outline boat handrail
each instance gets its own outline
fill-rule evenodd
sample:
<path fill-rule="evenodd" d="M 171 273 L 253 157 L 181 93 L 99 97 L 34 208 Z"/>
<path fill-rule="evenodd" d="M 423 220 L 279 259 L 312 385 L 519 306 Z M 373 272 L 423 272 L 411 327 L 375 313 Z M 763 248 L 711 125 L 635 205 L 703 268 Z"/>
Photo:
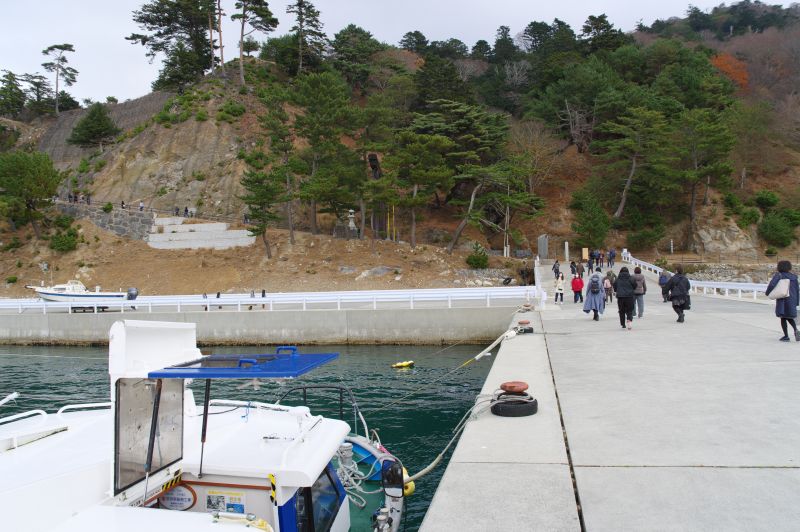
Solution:
<path fill-rule="evenodd" d="M 24 418 L 29 417 L 36 415 L 40 415 L 46 418 L 48 414 L 44 410 L 36 409 L 37 410 L 32 410 L 15 414 L 7 417 L 0 418 L 0 425 L 13 421 Z"/>
<path fill-rule="evenodd" d="M 57 412 L 57 414 L 61 414 L 64 412 L 72 410 L 85 409 L 105 408 L 109 408 L 114 404 L 111 402 L 104 402 L 102 403 L 88 403 L 82 404 L 66 405 L 60 408 Z"/>
<path fill-rule="evenodd" d="M 211 399 L 209 402 L 209 406 L 213 405 L 224 406 L 237 406 L 254 408 L 258 408 L 275 411 L 288 412 L 289 408 L 282 405 L 272 404 L 253 401 L 248 401 L 224 399 Z"/>
<path fill-rule="evenodd" d="M 287 445 L 282 454 L 280 463 L 281 467 L 285 467 L 289 452 L 292 448 L 304 440 L 305 437 L 323 420 L 323 416 L 314 416 L 310 417 L 315 421 L 308 426 L 301 429 L 300 433 Z"/>
<path fill-rule="evenodd" d="M 339 400 L 340 420 L 344 420 L 343 403 L 344 405 L 344 392 L 347 392 L 352 407 L 354 411 L 354 423 L 353 430 L 358 435 L 358 420 L 361 421 L 364 431 L 364 436 L 369 437 L 369 429 L 356 400 L 354 395 L 349 387 L 342 385 L 302 385 L 289 388 L 281 395 L 276 399 L 275 404 L 279 404 L 290 394 L 299 390 L 303 391 L 303 404 L 307 406 L 308 399 L 307 392 L 310 389 L 334 389 L 339 391 Z"/>

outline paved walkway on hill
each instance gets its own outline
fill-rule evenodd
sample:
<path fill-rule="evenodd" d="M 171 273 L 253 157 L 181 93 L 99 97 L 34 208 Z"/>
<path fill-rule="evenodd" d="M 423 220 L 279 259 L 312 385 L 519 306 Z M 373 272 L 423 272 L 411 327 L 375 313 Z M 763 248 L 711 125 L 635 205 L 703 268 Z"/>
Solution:
<path fill-rule="evenodd" d="M 447 530 L 495 530 L 499 524 L 516 530 L 663 531 L 758 531 L 797 530 L 800 517 L 800 342 L 778 343 L 781 333 L 772 308 L 758 303 L 697 296 L 684 324 L 678 324 L 670 305 L 662 302 L 657 286 L 653 282 L 643 318 L 634 320 L 632 332 L 620 328 L 615 302 L 597 323 L 569 301 L 562 305 L 548 304 L 536 329 L 547 334 L 524 340 L 526 353 L 516 338 L 502 347 L 483 391 L 493 389 L 501 379 L 528 378 L 534 395 L 540 398 L 539 414 L 507 422 L 484 413 L 468 424 L 423 524 L 425 532 Z M 560 446 L 552 439 L 560 408 L 564 430 Z M 571 487 L 568 469 L 574 470 L 576 497 L 565 494 Z M 557 451 L 568 446 L 568 459 Z"/>

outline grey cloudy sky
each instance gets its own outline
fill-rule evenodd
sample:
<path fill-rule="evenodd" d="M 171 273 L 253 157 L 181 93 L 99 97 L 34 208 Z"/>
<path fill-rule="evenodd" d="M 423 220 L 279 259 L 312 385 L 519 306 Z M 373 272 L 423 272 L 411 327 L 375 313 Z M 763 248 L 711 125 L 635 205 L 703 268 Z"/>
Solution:
<path fill-rule="evenodd" d="M 77 51 L 69 56 L 70 64 L 80 72 L 76 84 L 68 90 L 78 99 L 103 100 L 111 94 L 122 100 L 146 94 L 159 69 L 158 60 L 149 65 L 143 47 L 126 42 L 123 37 L 139 30 L 131 20 L 131 12 L 143 4 L 145 0 L 40 0 L 34 3 L 18 0 L 4 0 L 4 23 L 0 38 L 0 68 L 17 73 L 44 72 L 40 65 L 45 60 L 40 51 L 53 43 L 72 43 Z M 478 38 L 493 42 L 495 30 L 501 25 L 509 25 L 515 35 L 531 21 L 561 18 L 578 31 L 588 15 L 606 13 L 614 25 L 627 31 L 632 30 L 639 19 L 649 25 L 655 19 L 682 15 L 690 2 L 704 10 L 720 4 L 720 0 L 619 0 L 603 2 L 595 0 L 573 0 L 562 2 L 535 0 L 317 0 L 313 3 L 321 12 L 326 32 L 331 35 L 352 22 L 372 32 L 380 41 L 396 44 L 405 32 L 419 29 L 431 40 L 458 38 L 471 46 Z M 291 16 L 284 11 L 289 0 L 272 0 L 268 4 L 281 22 L 276 34 L 287 32 L 292 24 Z M 229 20 L 223 28 L 226 59 L 235 58 L 238 35 L 234 23 Z M 222 0 L 230 12 L 235 0 Z"/>

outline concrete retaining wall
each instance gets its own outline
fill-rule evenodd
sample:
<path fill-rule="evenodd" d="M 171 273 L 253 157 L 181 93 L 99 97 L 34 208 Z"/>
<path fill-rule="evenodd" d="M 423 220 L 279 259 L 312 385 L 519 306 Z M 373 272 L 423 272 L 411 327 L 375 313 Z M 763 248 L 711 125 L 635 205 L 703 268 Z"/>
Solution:
<path fill-rule="evenodd" d="M 142 240 L 149 234 L 153 225 L 153 213 L 139 211 L 132 208 L 124 210 L 115 205 L 111 212 L 107 213 L 102 210 L 102 205 L 69 204 L 57 203 L 56 206 L 62 213 L 67 214 L 75 218 L 87 218 L 99 227 L 113 232 L 118 235 L 135 239 Z"/>
<path fill-rule="evenodd" d="M 368 309 L 285 311 L 230 311 L 149 313 L 145 312 L 63 313 L 0 315 L 0 344 L 47 344 L 54 345 L 107 344 L 109 328 L 116 320 L 127 319 L 187 322 L 197 323 L 197 342 L 208 345 L 287 344 L 399 344 L 438 345 L 461 341 L 479 343 L 493 340 L 507 329 L 509 319 L 517 307 L 429 309 Z"/>

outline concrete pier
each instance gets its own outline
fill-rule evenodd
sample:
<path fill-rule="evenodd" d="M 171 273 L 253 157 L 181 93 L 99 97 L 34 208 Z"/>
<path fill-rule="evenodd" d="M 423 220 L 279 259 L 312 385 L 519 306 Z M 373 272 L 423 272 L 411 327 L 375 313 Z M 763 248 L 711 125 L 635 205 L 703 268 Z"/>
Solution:
<path fill-rule="evenodd" d="M 656 285 L 652 283 L 643 319 L 635 319 L 630 332 L 619 325 L 615 302 L 597 323 L 569 301 L 540 313 L 543 335 L 504 341 L 483 391 L 489 393 L 503 380 L 526 380 L 539 401 L 539 413 L 530 418 L 505 419 L 483 412 L 465 430 L 423 524 L 422 531 L 551 530 L 581 530 L 598 531 L 658 530 L 797 531 L 800 515 L 800 405 L 797 392 L 800 379 L 800 342 L 777 342 L 781 332 L 772 308 L 760 304 L 695 295 L 684 324 L 678 324 L 670 305 L 663 303 Z M 563 416 L 564 435 L 556 434 L 558 405 Z M 569 478 L 570 465 L 575 477 L 574 490 Z"/>
<path fill-rule="evenodd" d="M 104 344 L 108 342 L 109 329 L 115 321 L 123 319 L 188 322 L 197 323 L 197 338 L 200 343 L 218 345 L 279 344 L 287 343 L 312 344 L 428 344 L 436 345 L 469 342 L 479 343 L 493 341 L 505 330 L 510 316 L 515 312 L 516 306 L 440 308 L 401 308 L 263 311 L 257 303 L 252 311 L 218 310 L 211 299 L 208 304 L 214 309 L 206 313 L 200 308 L 192 311 L 174 312 L 133 312 L 18 314 L 0 314 L 0 343 L 17 344 Z"/>

